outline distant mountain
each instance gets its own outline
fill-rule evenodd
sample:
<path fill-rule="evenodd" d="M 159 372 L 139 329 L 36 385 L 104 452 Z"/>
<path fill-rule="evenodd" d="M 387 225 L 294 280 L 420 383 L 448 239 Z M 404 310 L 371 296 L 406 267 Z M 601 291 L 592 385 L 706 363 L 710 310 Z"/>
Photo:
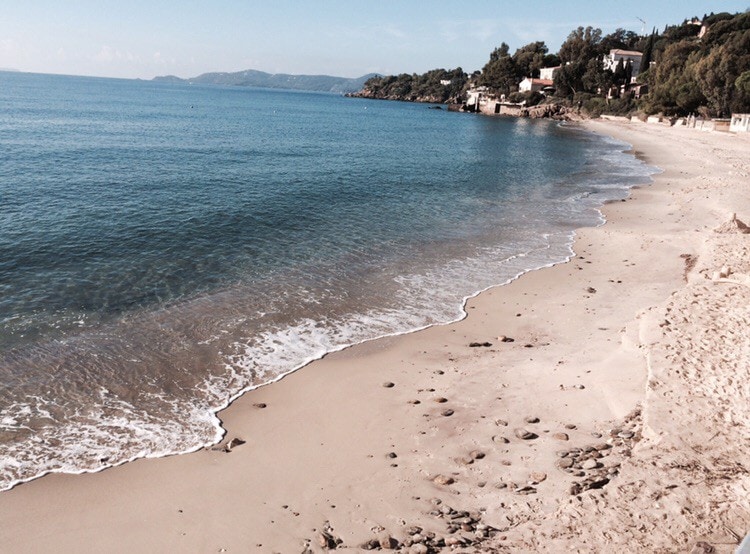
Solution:
<path fill-rule="evenodd" d="M 155 77 L 153 81 L 168 82 L 182 82 L 187 83 L 258 87 L 295 90 L 341 93 L 348 93 L 361 90 L 365 82 L 376 74 L 364 75 L 358 78 L 347 78 L 324 75 L 304 75 L 272 74 L 255 70 L 246 70 L 232 73 L 223 72 L 205 73 L 193 78 L 183 79 L 172 75 Z"/>

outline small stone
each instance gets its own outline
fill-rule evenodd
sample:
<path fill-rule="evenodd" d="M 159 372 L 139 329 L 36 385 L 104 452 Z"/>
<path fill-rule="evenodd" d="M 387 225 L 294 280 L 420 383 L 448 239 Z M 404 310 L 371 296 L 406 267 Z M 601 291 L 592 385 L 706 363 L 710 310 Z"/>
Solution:
<path fill-rule="evenodd" d="M 556 466 L 561 469 L 568 469 L 572 467 L 574 462 L 571 458 L 561 458 L 556 462 Z"/>
<path fill-rule="evenodd" d="M 482 459 L 485 457 L 485 453 L 477 450 L 475 450 L 470 452 L 470 456 L 475 460 Z"/>
<path fill-rule="evenodd" d="M 382 532 L 378 537 L 378 541 L 380 548 L 386 550 L 390 550 L 394 549 L 397 545 L 397 541 L 396 541 L 386 532 Z"/>
<path fill-rule="evenodd" d="M 517 494 L 523 495 L 534 494 L 537 492 L 536 488 L 535 488 L 531 486 L 523 486 L 525 487 L 520 487 L 515 489 L 514 492 Z"/>
<path fill-rule="evenodd" d="M 413 536 L 418 534 L 422 532 L 422 528 L 418 526 L 410 526 L 406 531 L 408 535 Z"/>
<path fill-rule="evenodd" d="M 573 386 L 575 388 L 581 390 L 585 389 L 585 386 L 582 384 L 577 384 Z"/>
<path fill-rule="evenodd" d="M 526 423 L 533 424 L 539 423 L 540 419 L 538 417 L 534 416 L 528 416 L 524 418 L 524 420 Z"/>
<path fill-rule="evenodd" d="M 241 445 L 245 444 L 247 442 L 244 440 L 236 437 L 232 439 L 226 444 L 224 451 L 229 452 L 234 448 Z"/>
<path fill-rule="evenodd" d="M 505 483 L 497 483 L 495 486 L 495 488 L 500 489 L 504 489 L 508 487 L 509 486 Z"/>
<path fill-rule="evenodd" d="M 524 440 L 531 440 L 537 438 L 538 436 L 532 432 L 521 428 L 519 428 L 514 430 L 514 435 L 518 438 Z"/>
<path fill-rule="evenodd" d="M 317 541 L 320 546 L 325 549 L 330 549 L 336 547 L 335 541 L 331 535 L 325 532 L 320 532 L 317 537 Z"/>
<path fill-rule="evenodd" d="M 558 432 L 553 434 L 552 437 L 557 440 L 563 441 L 567 441 L 570 439 L 569 438 L 568 434 L 562 432 Z"/>
<path fill-rule="evenodd" d="M 391 388 L 395 386 L 396 385 L 392 382 L 385 382 L 381 385 L 385 388 Z"/>
<path fill-rule="evenodd" d="M 443 375 L 445 372 L 442 370 L 438 370 L 440 369 L 436 370 L 435 371 L 434 373 L 439 375 Z"/>
<path fill-rule="evenodd" d="M 620 438 L 625 439 L 629 439 L 633 437 L 634 437 L 634 433 L 627 431 L 623 431 L 625 432 L 621 432 L 616 435 Z"/>
<path fill-rule="evenodd" d="M 510 343 L 514 342 L 514 339 L 506 336 L 503 336 L 501 340 L 501 342 L 506 343 Z"/>
<path fill-rule="evenodd" d="M 440 403 L 445 403 L 449 400 L 447 398 L 443 397 L 438 397 L 434 399 L 435 402 Z"/>
<path fill-rule="evenodd" d="M 536 483 L 540 483 L 546 480 L 547 476 L 547 474 L 543 472 L 532 472 L 530 475 L 530 480 Z"/>
<path fill-rule="evenodd" d="M 253 406 L 259 409 L 263 409 L 267 407 L 267 404 L 265 403 L 257 403 L 253 404 Z"/>
<path fill-rule="evenodd" d="M 409 554 L 427 554 L 429 553 L 429 549 L 426 545 L 419 543 L 411 546 L 409 550 Z"/>
<path fill-rule="evenodd" d="M 449 485 L 454 483 L 455 482 L 453 478 L 449 476 L 446 476 L 441 474 L 433 478 L 433 482 L 436 484 L 441 485 Z"/>
<path fill-rule="evenodd" d="M 453 415 L 454 414 L 454 410 L 450 409 L 447 409 L 441 412 L 442 417 L 443 416 L 448 417 Z"/>
<path fill-rule="evenodd" d="M 487 342 L 471 342 L 468 347 L 491 347 L 493 343 Z"/>
<path fill-rule="evenodd" d="M 598 468 L 601 464 L 594 459 L 589 459 L 585 461 L 584 461 L 581 467 L 585 470 L 589 470 Z"/>
<path fill-rule="evenodd" d="M 498 419 L 494 421 L 497 426 L 508 426 L 508 422 L 504 420 L 500 419 Z"/>
<path fill-rule="evenodd" d="M 387 454 L 387 457 L 391 459 L 397 458 L 397 454 L 395 452 L 391 452 Z"/>
<path fill-rule="evenodd" d="M 367 541 L 360 546 L 364 550 L 375 550 L 380 548 L 379 540 L 374 538 Z"/>
<path fill-rule="evenodd" d="M 492 437 L 493 442 L 500 444 L 508 444 L 510 441 L 506 437 L 498 435 Z"/>
<path fill-rule="evenodd" d="M 417 399 L 413 399 L 408 401 L 409 404 L 417 405 L 421 403 L 421 401 Z"/>
<path fill-rule="evenodd" d="M 698 541 L 691 550 L 689 554 L 712 554 L 715 552 L 715 548 L 711 544 L 704 541 Z"/>
<path fill-rule="evenodd" d="M 589 287 L 586 289 L 588 293 L 593 294 L 597 292 L 595 288 L 591 287 Z"/>
<path fill-rule="evenodd" d="M 566 429 L 573 430 L 577 428 L 578 427 L 574 424 L 566 424 L 565 427 Z"/>

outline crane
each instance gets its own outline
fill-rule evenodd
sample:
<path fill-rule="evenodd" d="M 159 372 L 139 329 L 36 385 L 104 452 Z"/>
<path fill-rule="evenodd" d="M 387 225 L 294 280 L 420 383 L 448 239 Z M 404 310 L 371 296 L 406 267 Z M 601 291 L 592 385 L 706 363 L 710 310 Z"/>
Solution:
<path fill-rule="evenodd" d="M 642 24 L 642 36 L 645 36 L 646 21 L 637 16 L 636 15 L 636 19 L 638 19 Z"/>

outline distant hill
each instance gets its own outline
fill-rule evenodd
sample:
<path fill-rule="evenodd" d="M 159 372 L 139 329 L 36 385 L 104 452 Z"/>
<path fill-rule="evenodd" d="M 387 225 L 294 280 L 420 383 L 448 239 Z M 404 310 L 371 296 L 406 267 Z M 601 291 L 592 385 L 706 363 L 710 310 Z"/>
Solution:
<path fill-rule="evenodd" d="M 306 75 L 272 74 L 255 70 L 246 70 L 237 72 L 223 72 L 205 73 L 193 78 L 184 79 L 171 75 L 154 77 L 154 81 L 178 83 L 177 82 L 204 84 L 259 87 L 294 90 L 340 93 L 348 93 L 357 91 L 362 89 L 365 82 L 377 74 L 370 74 L 355 78 L 347 78 L 324 75 Z"/>

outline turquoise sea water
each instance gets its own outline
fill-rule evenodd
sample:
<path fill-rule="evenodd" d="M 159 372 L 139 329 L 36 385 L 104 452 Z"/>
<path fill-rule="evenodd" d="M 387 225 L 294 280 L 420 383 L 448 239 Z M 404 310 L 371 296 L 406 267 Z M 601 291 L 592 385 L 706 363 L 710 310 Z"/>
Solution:
<path fill-rule="evenodd" d="M 222 435 L 215 412 L 243 391 L 271 381 L 330 351 L 365 340 L 462 318 L 464 298 L 530 270 L 565 260 L 570 254 L 574 228 L 602 223 L 597 208 L 608 200 L 625 197 L 630 186 L 646 182 L 653 170 L 622 151 L 626 146 L 556 122 L 483 117 L 428 109 L 423 105 L 350 99 L 333 95 L 0 72 L 0 490 L 50 471 L 92 471 L 133 458 L 189 451 L 215 442 Z"/>

